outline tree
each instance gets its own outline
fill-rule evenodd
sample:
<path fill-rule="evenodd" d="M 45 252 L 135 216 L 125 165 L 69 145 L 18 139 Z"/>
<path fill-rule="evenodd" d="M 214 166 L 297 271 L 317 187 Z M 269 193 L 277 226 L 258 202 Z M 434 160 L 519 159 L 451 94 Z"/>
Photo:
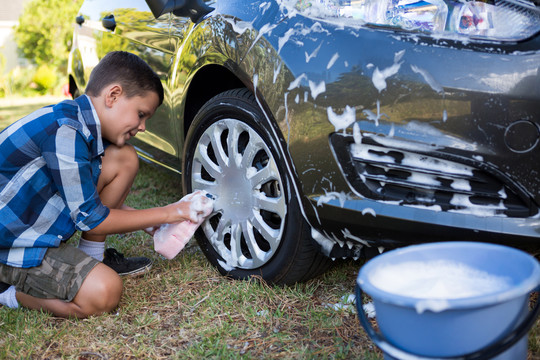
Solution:
<path fill-rule="evenodd" d="M 19 24 L 15 28 L 15 40 L 22 55 L 38 66 L 46 64 L 55 67 L 61 71 L 65 71 L 72 37 L 74 20 L 80 7 L 81 7 L 83 0 L 32 0 L 26 3 L 22 14 L 19 19 Z"/>

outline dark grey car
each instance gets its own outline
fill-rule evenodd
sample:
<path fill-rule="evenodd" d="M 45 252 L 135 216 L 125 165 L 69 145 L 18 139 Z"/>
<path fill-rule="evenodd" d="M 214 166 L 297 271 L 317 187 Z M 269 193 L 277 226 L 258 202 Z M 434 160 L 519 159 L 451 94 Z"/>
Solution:
<path fill-rule="evenodd" d="M 195 235 L 204 253 L 220 272 L 240 279 L 257 274 L 272 283 L 291 283 L 308 279 L 326 270 L 331 259 L 370 256 L 386 249 L 421 242 L 456 240 L 487 241 L 522 247 L 538 247 L 540 236 L 540 183 L 538 179 L 540 168 L 540 4 L 538 0 L 452 1 L 435 0 L 295 1 L 186 1 L 176 9 L 174 1 L 156 0 L 104 1 L 85 1 L 77 21 L 69 69 L 71 94 L 83 93 L 91 69 L 103 55 L 112 50 L 125 50 L 138 54 L 159 73 L 165 89 L 165 102 L 133 142 L 141 157 L 182 174 L 185 193 L 201 188 L 217 196 L 215 211 Z"/>

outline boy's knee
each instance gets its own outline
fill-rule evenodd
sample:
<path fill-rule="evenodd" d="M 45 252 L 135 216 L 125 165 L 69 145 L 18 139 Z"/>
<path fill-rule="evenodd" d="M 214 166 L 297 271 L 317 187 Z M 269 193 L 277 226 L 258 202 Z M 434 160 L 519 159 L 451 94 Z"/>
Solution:
<path fill-rule="evenodd" d="M 109 145 L 105 152 L 105 157 L 103 163 L 104 170 L 113 171 L 118 171 L 122 173 L 126 173 L 127 172 L 135 174 L 138 172 L 139 166 L 139 162 L 138 155 L 134 147 L 129 144 L 119 147 L 115 145 Z M 108 167 L 112 167 L 112 169 L 108 169 Z"/>
<path fill-rule="evenodd" d="M 106 281 L 104 281 L 100 284 L 102 285 L 100 290 L 96 297 L 96 302 L 99 308 L 98 311 L 102 313 L 110 312 L 116 308 L 120 301 L 122 293 L 123 287 L 123 283 L 119 275 L 115 271 L 113 276 L 109 277 Z"/>
<path fill-rule="evenodd" d="M 106 313 L 113 311 L 119 303 L 121 298 L 123 287 L 123 282 L 119 275 L 113 270 L 102 264 L 98 264 L 92 271 L 85 280 L 74 300 L 80 307 L 84 317 Z"/>
<path fill-rule="evenodd" d="M 138 157 L 137 153 L 135 149 L 132 145 L 128 144 L 121 147 L 112 144 L 107 147 L 105 151 L 106 156 L 108 156 L 116 162 L 125 163 L 138 163 Z"/>

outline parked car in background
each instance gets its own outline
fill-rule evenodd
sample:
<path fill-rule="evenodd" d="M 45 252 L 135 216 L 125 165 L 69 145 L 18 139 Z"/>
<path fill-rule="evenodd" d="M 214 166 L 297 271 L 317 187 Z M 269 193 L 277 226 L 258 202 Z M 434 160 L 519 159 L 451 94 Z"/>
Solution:
<path fill-rule="evenodd" d="M 371 256 L 388 249 L 415 243 L 454 240 L 486 241 L 520 247 L 538 247 L 540 239 L 540 124 L 540 2 L 523 0 L 468 1 L 430 0 L 298 1 L 294 0 L 252 1 L 229 0 L 176 2 L 164 0 L 85 1 L 77 18 L 69 64 L 70 92 L 76 96 L 83 92 L 91 70 L 108 51 L 121 50 L 133 52 L 148 62 L 160 76 L 166 93 L 164 103 L 147 123 L 147 130 L 132 140 L 142 158 L 181 174 L 184 194 L 201 188 L 216 196 L 215 211 L 195 235 L 205 255 L 220 272 L 239 279 L 257 275 L 272 283 L 292 283 L 309 279 L 325 271 L 332 259 Z"/>

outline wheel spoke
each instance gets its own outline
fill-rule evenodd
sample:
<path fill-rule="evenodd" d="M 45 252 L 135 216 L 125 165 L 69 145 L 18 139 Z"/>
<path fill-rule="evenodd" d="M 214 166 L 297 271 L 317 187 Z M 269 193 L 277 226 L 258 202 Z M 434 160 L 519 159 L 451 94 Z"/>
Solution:
<path fill-rule="evenodd" d="M 231 225 L 231 254 L 233 258 L 236 262 L 237 264 L 242 265 L 242 261 L 243 257 L 241 245 L 242 233 L 241 225 L 236 223 Z"/>
<path fill-rule="evenodd" d="M 212 160 L 210 158 L 208 154 L 208 146 L 201 144 L 197 149 L 194 156 L 194 162 L 198 162 L 201 166 L 201 167 L 205 169 L 212 178 L 217 179 L 221 175 L 222 171 L 221 167 Z M 196 174 L 200 177 L 202 172 L 199 170 Z"/>
<path fill-rule="evenodd" d="M 221 140 L 221 135 L 223 131 L 222 127 L 216 126 L 213 130 L 210 135 L 210 141 L 219 166 L 223 168 L 229 166 L 229 159 L 222 145 Z"/>
<path fill-rule="evenodd" d="M 253 262 L 252 266 L 259 266 L 264 264 L 265 259 L 268 255 L 268 253 L 262 250 L 259 246 L 255 237 L 255 233 L 254 233 L 252 224 L 248 220 L 242 224 L 243 234 Z"/>
<path fill-rule="evenodd" d="M 270 181 L 275 180 L 279 181 L 279 174 L 274 167 L 272 163 L 262 169 L 254 173 L 249 179 L 252 185 L 252 189 L 260 189 L 262 185 Z"/>
<path fill-rule="evenodd" d="M 258 208 L 276 214 L 281 218 L 282 218 L 286 215 L 285 210 L 285 200 L 283 195 L 276 197 L 267 197 L 262 192 L 258 194 L 255 203 Z"/>
<path fill-rule="evenodd" d="M 259 150 L 261 150 L 259 144 L 256 144 L 255 141 L 250 141 L 247 145 L 244 151 L 243 157 L 242 158 L 241 167 L 245 169 L 246 169 L 252 166 L 253 161 Z"/>
<path fill-rule="evenodd" d="M 233 166 L 233 163 L 236 167 L 240 167 L 238 143 L 239 137 L 242 131 L 242 130 L 237 123 L 232 124 L 228 124 L 227 149 L 228 147 L 229 161 L 230 161 L 229 166 Z"/>
<path fill-rule="evenodd" d="M 216 194 L 216 193 L 215 189 L 219 189 L 215 182 L 212 182 L 207 180 L 201 179 L 203 178 L 199 176 L 192 178 L 192 187 L 193 191 L 198 190 L 205 190 L 210 193 L 212 194 Z"/>
<path fill-rule="evenodd" d="M 275 251 L 275 250 L 279 244 L 281 230 L 274 229 L 269 226 L 262 218 L 258 212 L 252 219 L 252 225 L 262 236 L 269 244 L 272 250 L 270 251 Z"/>

